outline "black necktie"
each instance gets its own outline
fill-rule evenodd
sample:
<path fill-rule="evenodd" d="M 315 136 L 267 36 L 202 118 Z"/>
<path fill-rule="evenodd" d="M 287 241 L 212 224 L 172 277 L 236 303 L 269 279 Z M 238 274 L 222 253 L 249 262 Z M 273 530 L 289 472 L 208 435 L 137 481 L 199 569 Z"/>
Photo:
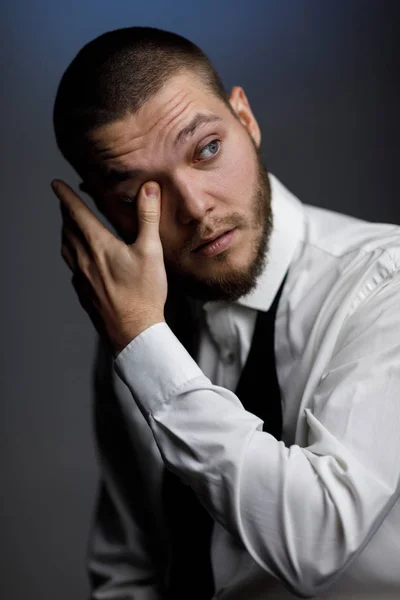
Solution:
<path fill-rule="evenodd" d="M 201 504 L 191 488 L 183 484 L 174 474 L 166 469 L 163 490 L 165 514 L 170 529 L 171 543 L 171 560 L 169 572 L 166 577 L 168 589 L 167 596 L 168 600 L 211 600 L 214 588 L 210 556 L 210 548 L 213 520 Z M 269 311 L 258 311 L 250 350 L 235 392 L 246 410 L 258 416 L 264 421 L 263 430 L 280 440 L 282 425 L 281 402 L 279 385 L 276 372 L 274 346 L 275 318 L 279 301 L 285 280 L 284 279 Z M 171 297 L 166 306 L 166 319 L 178 338 L 195 359 L 197 353 L 199 328 L 199 313 L 194 310 L 195 304 L 184 298 Z M 168 317 L 168 309 L 173 306 L 171 312 Z"/>

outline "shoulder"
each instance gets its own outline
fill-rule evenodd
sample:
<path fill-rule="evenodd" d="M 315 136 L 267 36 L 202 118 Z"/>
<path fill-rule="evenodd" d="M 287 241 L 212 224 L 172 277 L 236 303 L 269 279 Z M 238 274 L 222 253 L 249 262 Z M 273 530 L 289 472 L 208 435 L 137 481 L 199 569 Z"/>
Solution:
<path fill-rule="evenodd" d="M 388 263 L 392 261 L 393 270 L 400 269 L 400 226 L 395 224 L 370 222 L 347 215 L 332 211 L 303 204 L 305 217 L 305 227 L 304 244 L 310 251 L 314 249 L 322 254 L 328 255 L 339 260 L 345 260 L 347 256 L 370 255 L 372 259 L 382 254 L 387 255 Z"/>
<path fill-rule="evenodd" d="M 303 237 L 292 260 L 287 280 L 285 298 L 282 308 L 291 338 L 299 339 L 299 352 L 303 351 L 306 340 L 312 337 L 317 349 L 329 335 L 331 342 L 338 337 L 349 317 L 359 312 L 361 320 L 359 327 L 367 317 L 369 303 L 384 306 L 388 297 L 400 299 L 399 275 L 400 271 L 400 227 L 393 224 L 371 223 L 342 214 L 327 210 L 303 205 L 304 225 Z"/>

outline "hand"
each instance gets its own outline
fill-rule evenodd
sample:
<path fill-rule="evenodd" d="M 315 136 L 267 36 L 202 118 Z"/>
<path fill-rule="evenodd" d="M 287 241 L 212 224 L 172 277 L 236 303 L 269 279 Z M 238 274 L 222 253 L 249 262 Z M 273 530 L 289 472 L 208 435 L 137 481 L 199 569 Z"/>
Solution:
<path fill-rule="evenodd" d="M 163 258 L 163 251 L 159 233 L 161 195 L 159 185 L 154 182 L 148 182 L 142 186 L 138 198 L 138 235 L 134 244 L 129 245 L 119 240 L 103 226 L 79 196 L 66 184 L 60 180 L 55 180 L 51 184 L 60 201 L 63 220 L 61 254 L 73 273 L 72 281 L 82 306 L 87 311 L 100 335 L 105 336 L 116 355 L 134 338 L 153 324 L 164 321 L 164 307 L 167 295 L 167 280 Z"/>

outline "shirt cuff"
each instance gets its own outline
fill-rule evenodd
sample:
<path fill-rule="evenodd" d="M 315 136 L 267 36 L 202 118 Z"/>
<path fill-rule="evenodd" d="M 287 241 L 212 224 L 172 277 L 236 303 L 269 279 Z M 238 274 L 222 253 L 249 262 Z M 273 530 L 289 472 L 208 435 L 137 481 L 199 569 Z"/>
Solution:
<path fill-rule="evenodd" d="M 156 410 L 189 381 L 200 376 L 211 384 L 193 359 L 165 322 L 161 322 L 149 327 L 126 346 L 114 360 L 114 369 L 123 382 L 127 385 L 144 414 L 152 413 Z"/>

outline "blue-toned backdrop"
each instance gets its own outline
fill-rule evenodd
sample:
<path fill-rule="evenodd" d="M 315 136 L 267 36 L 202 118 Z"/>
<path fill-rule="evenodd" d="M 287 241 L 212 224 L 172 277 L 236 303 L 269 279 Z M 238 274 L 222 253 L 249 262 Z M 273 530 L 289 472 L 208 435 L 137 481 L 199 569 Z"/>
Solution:
<path fill-rule="evenodd" d="M 49 188 L 50 179 L 61 176 L 76 185 L 77 177 L 61 158 L 54 143 L 51 121 L 52 105 L 58 81 L 70 60 L 83 44 L 106 30 L 133 25 L 149 25 L 169 29 L 191 38 L 210 55 L 228 87 L 238 84 L 244 86 L 263 131 L 263 155 L 268 167 L 304 201 L 373 220 L 400 222 L 398 165 L 399 155 L 399 72 L 400 2 L 385 0 L 326 0 L 170 1 L 10 0 L 2 3 L 0 47 L 2 92 L 1 101 L 1 292 L 0 461 L 1 465 L 0 546 L 0 597 L 15 600 L 37 599 L 66 600 L 85 598 L 88 594 L 84 557 L 97 478 L 96 456 L 92 438 L 90 374 L 94 334 L 74 295 L 67 270 L 59 255 L 60 221 L 57 202 Z"/>

